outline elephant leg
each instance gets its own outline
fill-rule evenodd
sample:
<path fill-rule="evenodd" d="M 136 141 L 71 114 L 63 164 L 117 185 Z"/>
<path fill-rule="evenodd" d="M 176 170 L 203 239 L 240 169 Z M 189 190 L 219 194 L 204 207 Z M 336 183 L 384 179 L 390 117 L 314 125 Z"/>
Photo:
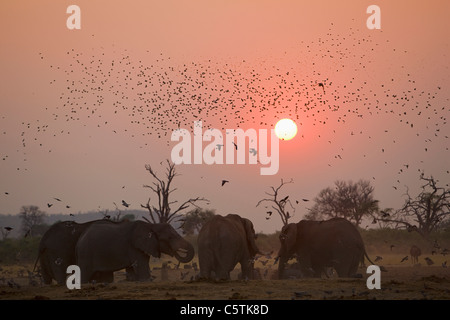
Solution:
<path fill-rule="evenodd" d="M 253 269 L 251 264 L 247 259 L 242 262 L 240 262 L 241 266 L 242 279 L 245 280 L 253 279 Z"/>
<path fill-rule="evenodd" d="M 135 273 L 135 280 L 138 281 L 142 281 L 149 280 L 150 278 L 149 257 L 141 257 L 133 263 L 133 269 Z"/>
<path fill-rule="evenodd" d="M 49 263 L 53 264 L 52 265 L 52 268 L 53 276 L 56 281 L 59 285 L 64 285 L 66 281 L 67 275 L 66 273 L 68 265 L 63 264 L 57 260 Z"/>
<path fill-rule="evenodd" d="M 51 267 L 49 263 L 49 259 L 47 255 L 40 257 L 40 273 L 42 277 L 44 284 L 50 285 L 52 282 L 53 277 L 52 274 Z"/>
<path fill-rule="evenodd" d="M 93 280 L 93 277 L 95 272 L 93 272 L 91 267 L 86 265 L 80 264 L 79 267 L 80 267 L 81 279 L 81 283 L 87 283 Z"/>
<path fill-rule="evenodd" d="M 95 280 L 96 282 L 103 283 L 110 283 L 114 282 L 114 276 L 113 272 L 96 272 L 92 278 L 92 280 Z"/>
<path fill-rule="evenodd" d="M 215 273 L 215 278 L 219 280 L 230 280 L 230 271 L 224 265 L 216 264 Z"/>
<path fill-rule="evenodd" d="M 213 271 L 215 271 L 214 265 L 215 259 L 214 260 L 214 255 L 209 249 L 207 252 L 199 251 L 199 263 L 200 273 L 199 278 L 202 279 L 211 279 L 215 278 L 215 274 L 213 278 Z"/>
<path fill-rule="evenodd" d="M 136 275 L 134 271 L 134 268 L 132 267 L 127 267 L 126 270 L 126 280 L 129 281 L 135 281 L 137 280 Z"/>
<path fill-rule="evenodd" d="M 217 280 L 229 280 L 231 279 L 230 274 L 230 272 L 234 267 L 229 268 L 231 267 L 224 261 L 220 261 L 216 263 L 215 262 L 215 266 L 214 270 L 216 275 Z"/>

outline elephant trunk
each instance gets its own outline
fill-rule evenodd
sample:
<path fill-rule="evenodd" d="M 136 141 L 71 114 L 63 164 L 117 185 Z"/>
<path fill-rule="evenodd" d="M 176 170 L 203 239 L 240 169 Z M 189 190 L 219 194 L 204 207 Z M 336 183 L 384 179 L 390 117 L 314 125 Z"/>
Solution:
<path fill-rule="evenodd" d="M 192 245 L 186 242 L 187 243 L 182 246 L 179 246 L 178 248 L 174 250 L 174 255 L 177 260 L 182 263 L 186 263 L 190 262 L 193 258 L 195 253 L 194 249 Z"/>

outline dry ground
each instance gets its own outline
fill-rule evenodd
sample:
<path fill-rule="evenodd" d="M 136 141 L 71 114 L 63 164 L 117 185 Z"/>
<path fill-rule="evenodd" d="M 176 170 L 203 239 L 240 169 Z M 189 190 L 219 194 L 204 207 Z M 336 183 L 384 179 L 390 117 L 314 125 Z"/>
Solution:
<path fill-rule="evenodd" d="M 388 271 L 381 274 L 381 290 L 369 290 L 366 285 L 367 278 L 366 269 L 360 268 L 362 278 L 358 279 L 338 278 L 271 280 L 271 275 L 276 271 L 277 265 L 273 265 L 273 260 L 258 259 L 256 266 L 261 269 L 264 279 L 251 281 L 235 280 L 220 282 L 211 282 L 190 280 L 198 273 L 193 269 L 186 269 L 183 265 L 176 269 L 172 268 L 167 271 L 167 280 L 162 280 L 161 260 L 151 261 L 152 274 L 156 278 L 151 282 L 124 282 L 124 273 L 120 271 L 115 273 L 115 282 L 111 284 L 93 284 L 85 285 L 79 290 L 69 290 L 66 286 L 50 285 L 41 285 L 37 278 L 30 279 L 27 271 L 32 269 L 32 265 L 0 266 L 0 300 L 23 300 L 36 299 L 77 300 L 105 299 L 124 300 L 168 300 L 172 299 L 183 300 L 225 300 L 229 299 L 276 300 L 306 299 L 310 300 L 339 299 L 350 300 L 357 299 L 402 300 L 411 299 L 450 300 L 450 269 L 442 265 L 449 256 L 433 256 L 434 265 L 428 265 L 421 256 L 418 265 L 413 265 L 410 260 L 401 262 L 402 256 L 393 254 L 386 254 L 380 262 Z M 236 279 L 240 268 L 236 268 L 232 274 L 232 279 Z"/>

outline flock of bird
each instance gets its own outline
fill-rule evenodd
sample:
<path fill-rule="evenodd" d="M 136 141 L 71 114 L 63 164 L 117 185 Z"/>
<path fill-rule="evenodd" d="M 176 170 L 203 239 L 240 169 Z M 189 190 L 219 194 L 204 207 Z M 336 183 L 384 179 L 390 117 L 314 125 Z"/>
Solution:
<path fill-rule="evenodd" d="M 428 145 L 417 152 L 417 159 L 403 159 L 410 162 L 398 169 L 399 176 L 414 165 L 418 171 L 422 170 L 421 165 L 433 143 L 433 138 L 439 141 L 435 148 L 445 145 L 448 152 L 447 116 L 450 110 L 447 97 L 445 105 L 433 103 L 448 89 L 439 85 L 428 91 L 415 84 L 417 75 L 409 73 L 401 66 L 398 74 L 387 77 L 384 82 L 372 81 L 367 71 L 381 52 L 388 51 L 400 61 L 408 52 L 399 52 L 386 40 L 376 39 L 369 34 L 361 38 L 360 30 L 352 27 L 346 35 L 336 34 L 331 26 L 327 34 L 316 41 L 308 43 L 302 42 L 278 56 L 264 56 L 250 60 L 234 58 L 211 58 L 188 61 L 148 51 L 141 57 L 129 50 L 97 48 L 85 53 L 72 48 L 65 53 L 65 64 L 56 65 L 48 60 L 44 52 L 38 52 L 39 61 L 54 71 L 54 78 L 49 84 L 58 92 L 59 102 L 54 106 L 45 106 L 47 123 L 39 119 L 22 123 L 21 145 L 25 159 L 29 143 L 52 151 L 44 135 L 62 136 L 77 133 L 61 127 L 71 122 L 78 123 L 85 127 L 107 128 L 111 135 L 125 134 L 132 138 L 154 136 L 169 144 L 171 132 L 179 127 L 192 128 L 194 120 L 202 120 L 204 128 L 272 127 L 277 116 L 289 116 L 300 124 L 308 123 L 318 127 L 318 139 L 326 132 L 333 135 L 350 120 L 354 125 L 359 120 L 388 116 L 396 121 L 396 127 L 379 128 L 380 134 L 391 138 L 390 144 L 379 146 L 379 157 L 383 157 L 387 150 L 396 148 L 396 134 L 406 129 L 411 145 Z M 366 134 L 365 129 L 355 126 L 348 137 Z M 334 155 L 334 161 L 345 160 L 344 147 L 341 153 Z M 394 190 L 400 186 L 400 176 L 392 181 Z M 9 154 L 0 154 L 0 160 L 9 161 Z M 26 163 L 17 165 L 17 170 L 26 169 Z M 367 134 L 367 144 L 374 140 Z M 329 143 L 341 143 L 330 138 Z M 222 186 L 229 181 L 223 180 Z"/>

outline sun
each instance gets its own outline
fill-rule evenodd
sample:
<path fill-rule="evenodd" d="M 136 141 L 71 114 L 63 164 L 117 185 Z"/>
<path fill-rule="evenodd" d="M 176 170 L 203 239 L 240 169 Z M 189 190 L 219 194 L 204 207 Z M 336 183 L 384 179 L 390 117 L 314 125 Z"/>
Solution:
<path fill-rule="evenodd" d="M 286 118 L 284 119 L 279 120 L 275 126 L 275 133 L 278 138 L 282 140 L 290 140 L 294 138 L 296 136 L 297 132 L 297 126 L 293 120 Z"/>

